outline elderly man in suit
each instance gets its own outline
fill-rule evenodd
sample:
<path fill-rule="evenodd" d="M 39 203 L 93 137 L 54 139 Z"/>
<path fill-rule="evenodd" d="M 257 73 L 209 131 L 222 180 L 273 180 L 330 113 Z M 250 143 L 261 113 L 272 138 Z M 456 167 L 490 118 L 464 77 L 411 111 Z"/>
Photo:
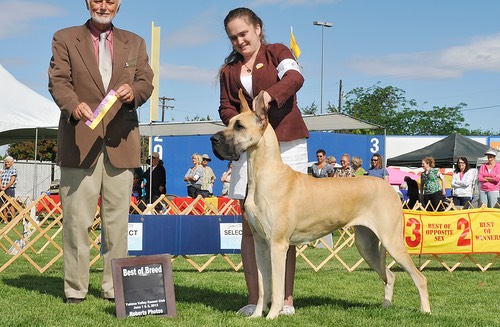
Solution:
<path fill-rule="evenodd" d="M 100 295 L 105 299 L 114 300 L 114 292 L 110 260 L 127 256 L 127 240 L 128 214 L 133 178 L 133 169 L 140 166 L 140 149 L 137 108 L 147 101 L 153 90 L 153 73 L 149 65 L 145 42 L 142 38 L 130 32 L 116 28 L 111 22 L 121 6 L 121 0 L 85 0 L 91 17 L 84 25 L 63 29 L 54 34 L 52 44 L 52 56 L 49 69 L 49 91 L 61 111 L 58 133 L 58 145 L 57 162 L 61 169 L 60 192 L 64 217 L 63 239 L 64 261 L 64 291 L 67 303 L 81 303 L 88 293 L 90 253 L 88 231 L 92 224 L 99 195 L 101 196 L 102 251 L 104 260 L 104 268 Z M 109 109 L 93 130 L 85 122 L 94 120 L 94 111 L 107 101 Z M 117 100 L 110 106 L 115 96 Z"/>

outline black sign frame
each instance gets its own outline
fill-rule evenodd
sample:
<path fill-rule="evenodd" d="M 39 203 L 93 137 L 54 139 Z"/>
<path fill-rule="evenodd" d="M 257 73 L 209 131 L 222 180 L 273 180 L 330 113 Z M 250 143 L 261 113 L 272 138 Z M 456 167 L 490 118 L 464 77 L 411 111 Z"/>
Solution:
<path fill-rule="evenodd" d="M 167 317 L 176 317 L 176 312 L 175 295 L 171 262 L 171 256 L 168 254 L 158 254 L 145 256 L 122 258 L 112 260 L 112 271 L 115 295 L 116 317 L 121 318 L 136 316 L 155 315 Z"/>

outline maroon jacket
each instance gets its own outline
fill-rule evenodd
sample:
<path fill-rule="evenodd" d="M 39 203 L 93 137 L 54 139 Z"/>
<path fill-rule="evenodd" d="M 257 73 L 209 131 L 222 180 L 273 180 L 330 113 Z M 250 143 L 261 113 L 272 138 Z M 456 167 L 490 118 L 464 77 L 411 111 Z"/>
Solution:
<path fill-rule="evenodd" d="M 105 146 L 110 161 L 116 168 L 132 168 L 140 166 L 140 138 L 136 108 L 146 102 L 153 90 L 153 73 L 149 65 L 145 42 L 141 37 L 130 32 L 113 27 L 113 73 L 107 91 L 103 86 L 87 21 L 85 25 L 67 28 L 54 33 L 52 45 L 52 56 L 49 69 L 49 90 L 54 100 L 61 110 L 58 133 L 58 143 L 57 164 L 64 167 L 81 168 L 89 168 L 93 166 Z M 134 93 L 134 103 L 124 105 L 117 100 L 93 131 L 82 121 L 75 121 L 70 115 L 80 102 L 86 102 L 92 109 L 96 108 L 109 91 L 126 83 L 130 85 Z"/>
<path fill-rule="evenodd" d="M 262 44 L 255 60 L 252 76 L 253 95 L 257 95 L 262 90 L 267 91 L 275 101 L 272 101 L 268 114 L 269 122 L 274 129 L 280 143 L 309 137 L 309 133 L 297 104 L 296 93 L 302 86 L 304 81 L 303 77 L 298 71 L 292 70 L 287 71 L 280 81 L 276 67 L 281 61 L 288 58 L 293 59 L 291 51 L 285 46 L 281 44 Z M 237 91 L 241 88 L 250 107 L 252 106 L 252 99 L 243 86 L 240 79 L 240 75 L 242 64 L 240 60 L 224 67 L 220 75 L 220 101 L 219 114 L 224 124 L 228 124 L 230 119 L 238 114 L 240 110 L 240 102 Z"/>

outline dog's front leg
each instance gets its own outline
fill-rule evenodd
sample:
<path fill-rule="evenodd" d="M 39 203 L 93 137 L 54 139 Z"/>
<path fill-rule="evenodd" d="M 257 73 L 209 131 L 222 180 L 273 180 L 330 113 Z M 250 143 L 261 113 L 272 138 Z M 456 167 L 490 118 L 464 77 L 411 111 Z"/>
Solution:
<path fill-rule="evenodd" d="M 256 309 L 254 313 L 251 317 L 253 318 L 257 317 L 261 317 L 264 307 L 270 302 L 271 298 L 271 262 L 269 245 L 265 239 L 261 237 L 254 230 L 253 235 L 254 239 L 256 260 L 258 272 L 258 281 L 259 295 L 257 304 Z"/>
<path fill-rule="evenodd" d="M 272 304 L 269 312 L 266 318 L 269 319 L 273 319 L 277 317 L 282 309 L 283 308 L 285 292 L 285 284 L 286 262 L 286 256 L 289 246 L 288 242 L 282 241 L 280 242 L 272 242 L 270 245 L 271 259 L 272 281 Z"/>

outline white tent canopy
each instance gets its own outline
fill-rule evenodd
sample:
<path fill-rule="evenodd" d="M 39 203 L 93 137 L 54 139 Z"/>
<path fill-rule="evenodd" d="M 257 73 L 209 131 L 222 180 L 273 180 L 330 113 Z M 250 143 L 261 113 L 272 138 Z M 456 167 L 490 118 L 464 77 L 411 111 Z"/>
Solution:
<path fill-rule="evenodd" d="M 0 110 L 0 132 L 12 130 L 24 129 L 55 127 L 58 125 L 60 110 L 54 102 L 39 94 L 17 80 L 0 64 L 0 94 L 2 101 L 2 106 Z M 0 143 L 7 144 L 2 142 L 2 138 L 0 134 Z"/>
<path fill-rule="evenodd" d="M 210 135 L 222 130 L 225 128 L 224 124 L 220 121 L 200 121 L 178 122 L 153 123 L 140 125 L 140 133 L 144 136 L 177 136 L 200 135 Z M 305 122 L 309 131 L 328 131 L 360 129 L 378 129 L 382 127 L 362 121 L 340 113 L 331 113 L 333 114 L 311 115 L 303 116 Z"/>

